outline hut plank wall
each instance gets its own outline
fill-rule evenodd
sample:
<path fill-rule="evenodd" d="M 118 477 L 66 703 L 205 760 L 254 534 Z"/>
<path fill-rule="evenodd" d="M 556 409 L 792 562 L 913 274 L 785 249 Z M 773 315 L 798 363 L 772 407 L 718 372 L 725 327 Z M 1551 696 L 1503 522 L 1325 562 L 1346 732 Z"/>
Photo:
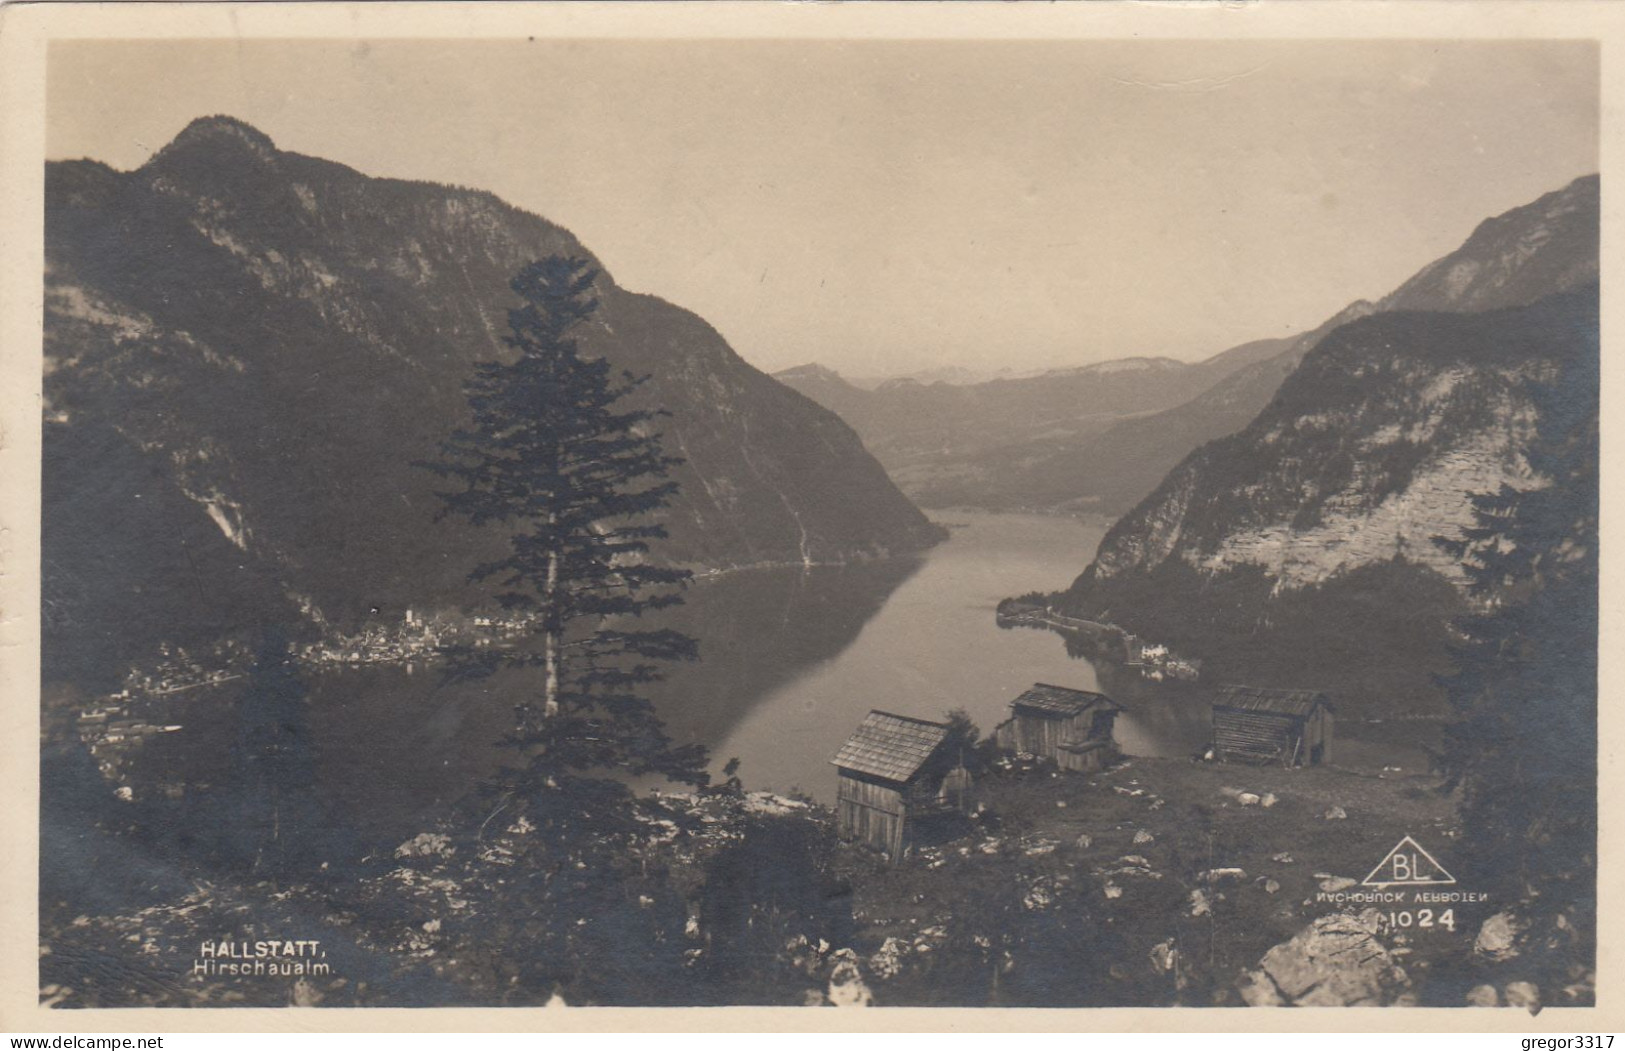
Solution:
<path fill-rule="evenodd" d="M 1104 768 L 1113 753 L 1109 741 L 1101 740 L 1095 740 L 1077 744 L 1065 745 L 1055 754 L 1059 768 L 1071 772 L 1088 773 L 1096 772 Z"/>
<path fill-rule="evenodd" d="M 1012 701 L 1010 718 L 995 728 L 995 740 L 999 748 L 1055 761 L 1062 770 L 1093 773 L 1115 759 L 1114 724 L 1122 707 L 1103 694 L 1036 682 L 1033 687 Z"/>
<path fill-rule="evenodd" d="M 1288 716 L 1267 713 L 1247 712 L 1220 709 L 1214 711 L 1214 732 L 1216 748 L 1220 754 L 1263 760 L 1288 760 L 1296 736 L 1298 721 Z"/>
<path fill-rule="evenodd" d="M 1054 758 L 1063 740 L 1070 739 L 1072 720 L 1024 714 L 1016 717 L 1016 731 L 1018 750 L 1047 758 Z"/>
<path fill-rule="evenodd" d="M 1299 691 L 1269 691 L 1246 687 L 1227 687 L 1212 708 L 1213 744 L 1216 757 L 1222 761 L 1275 762 L 1291 765 L 1319 765 L 1330 761 L 1333 733 L 1333 711 L 1323 696 Z"/>
<path fill-rule="evenodd" d="M 839 831 L 845 838 L 863 841 L 889 852 L 895 861 L 915 830 L 910 822 L 931 817 L 947 806 L 940 796 L 949 771 L 944 749 L 949 736 L 949 725 L 872 709 L 831 760 L 838 770 L 837 814 Z M 959 798 L 963 798 L 965 785 L 960 785 Z"/>
<path fill-rule="evenodd" d="M 849 771 L 838 779 L 837 807 L 839 832 L 844 836 L 861 840 L 889 850 L 896 857 L 901 851 L 906 810 L 901 792 L 895 787 L 869 780 Z"/>

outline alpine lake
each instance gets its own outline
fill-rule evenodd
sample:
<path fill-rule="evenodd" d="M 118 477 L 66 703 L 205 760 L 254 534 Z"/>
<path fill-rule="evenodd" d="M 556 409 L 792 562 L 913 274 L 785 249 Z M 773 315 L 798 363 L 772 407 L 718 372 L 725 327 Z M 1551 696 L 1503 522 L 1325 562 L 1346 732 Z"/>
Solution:
<path fill-rule="evenodd" d="M 833 802 L 837 776 L 829 758 L 871 708 L 932 720 L 962 708 L 986 734 L 1008 715 L 1008 703 L 1035 681 L 1104 692 L 1126 707 L 1115 733 L 1127 756 L 1194 756 L 1204 750 L 1210 730 L 1208 684 L 1151 680 L 1135 668 L 1069 656 L 1064 639 L 1051 630 L 998 625 L 994 608 L 1002 597 L 1063 587 L 1090 561 L 1108 525 L 1104 520 L 958 511 L 937 514 L 951 538 L 918 557 L 846 565 L 752 569 L 697 579 L 688 589 L 685 604 L 661 615 L 661 622 L 699 639 L 701 660 L 678 666 L 651 694 L 673 740 L 707 746 L 717 776 L 731 758 L 745 787 Z M 421 662 L 329 667 L 307 673 L 309 728 L 319 790 L 381 836 L 412 835 L 510 758 L 497 742 L 512 721 L 515 699 L 536 687 L 529 673 L 505 672 L 475 683 L 446 683 L 435 665 Z M 225 779 L 237 734 L 233 685 L 195 689 L 161 706 L 173 730 L 150 739 L 120 767 L 136 791 L 185 791 L 187 785 Z M 1398 726 L 1339 724 L 1338 762 L 1359 763 L 1363 752 L 1387 762 L 1422 763 L 1421 753 L 1395 737 Z"/>

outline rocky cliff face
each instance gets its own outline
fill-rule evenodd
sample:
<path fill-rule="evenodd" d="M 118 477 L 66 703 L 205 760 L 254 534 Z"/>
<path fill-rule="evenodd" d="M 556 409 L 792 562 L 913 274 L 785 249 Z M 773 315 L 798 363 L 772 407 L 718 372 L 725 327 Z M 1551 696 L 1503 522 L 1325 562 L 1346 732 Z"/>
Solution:
<path fill-rule="evenodd" d="M 1429 568 L 1455 583 L 1466 582 L 1459 564 L 1432 540 L 1459 536 L 1473 521 L 1472 494 L 1539 485 L 1522 457 L 1536 425 L 1531 390 L 1596 351 L 1598 317 L 1595 292 L 1552 296 L 1528 307 L 1461 315 L 1407 312 L 1379 315 L 1341 327 L 1309 354 L 1265 410 L 1242 433 L 1204 447 L 1180 464 L 1154 495 L 1118 524 L 1104 541 L 1091 573 L 1095 581 L 1154 569 L 1173 558 L 1208 574 L 1246 566 L 1261 568 L 1279 590 L 1306 587 L 1361 566 L 1400 558 Z"/>
<path fill-rule="evenodd" d="M 1199 448 L 1173 469 L 1158 489 L 1113 527 L 1078 588 L 1134 573 L 1145 574 L 1174 559 L 1208 575 L 1245 566 L 1261 569 L 1277 589 L 1303 588 L 1364 565 L 1401 558 L 1460 581 L 1460 569 L 1431 541 L 1434 536 L 1457 536 L 1471 521 L 1470 494 L 1541 483 L 1530 475 L 1520 453 L 1535 426 L 1529 388 L 1597 352 L 1598 181 L 1590 177 L 1483 224 L 1459 250 L 1432 264 L 1377 304 L 1358 304 L 1273 362 L 1285 366 L 1295 354 L 1302 362 L 1287 371 L 1275 395 L 1242 432 Z M 1203 398 L 1224 394 L 1224 383 Z"/>
<path fill-rule="evenodd" d="M 467 569 L 502 545 L 502 535 L 435 518 L 434 479 L 414 467 L 463 416 L 461 385 L 474 362 L 503 355 L 509 278 L 522 264 L 550 253 L 592 254 L 566 230 L 479 191 L 364 176 L 340 165 L 279 150 L 259 131 L 229 118 L 199 119 L 139 170 L 123 173 L 89 161 L 50 164 L 47 173 L 45 581 L 49 619 L 79 646 L 137 635 L 143 645 L 165 624 L 230 625 L 286 607 L 333 619 L 466 601 Z M 893 486 L 847 424 L 744 362 L 706 321 L 655 297 L 622 290 L 606 273 L 587 347 L 634 373 L 653 375 L 639 396 L 672 412 L 664 430 L 668 450 L 685 458 L 663 558 L 704 567 L 862 558 L 921 549 L 940 534 Z"/>

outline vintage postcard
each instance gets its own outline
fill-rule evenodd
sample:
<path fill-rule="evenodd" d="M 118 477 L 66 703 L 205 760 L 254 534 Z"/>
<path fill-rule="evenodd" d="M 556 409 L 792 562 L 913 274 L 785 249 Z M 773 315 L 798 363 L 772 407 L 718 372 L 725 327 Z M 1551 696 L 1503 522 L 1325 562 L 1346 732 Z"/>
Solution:
<path fill-rule="evenodd" d="M 0 9 L 5 144 L 5 767 L 27 804 L 8 818 L 4 1027 L 219 1029 L 322 1025 L 446 1027 L 740 1026 L 713 1008 L 764 1007 L 774 1028 L 936 1026 L 942 1009 L 961 1027 L 1593 1030 L 1623 1017 L 1606 958 L 1607 814 L 1619 747 L 1597 702 L 1609 661 L 1601 411 L 1614 210 L 1622 10 L 1591 4 L 1102 5 L 42 4 Z"/>

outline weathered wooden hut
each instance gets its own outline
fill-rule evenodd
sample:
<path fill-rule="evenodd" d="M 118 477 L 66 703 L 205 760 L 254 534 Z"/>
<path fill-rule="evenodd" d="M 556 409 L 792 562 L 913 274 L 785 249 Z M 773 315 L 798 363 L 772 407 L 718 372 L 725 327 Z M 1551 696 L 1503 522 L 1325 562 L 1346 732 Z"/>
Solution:
<path fill-rule="evenodd" d="M 1334 710 L 1323 692 L 1301 689 L 1274 689 L 1236 685 L 1221 687 L 1212 707 L 1214 757 L 1219 760 L 1261 764 L 1316 765 L 1330 761 L 1333 737 Z"/>
<path fill-rule="evenodd" d="M 1115 719 L 1124 708 L 1103 694 L 1038 683 L 1011 702 L 1011 717 L 995 729 L 995 739 L 1001 750 L 1031 754 L 1054 761 L 1064 770 L 1087 772 L 1101 769 L 1118 756 L 1114 736 Z"/>
<path fill-rule="evenodd" d="M 954 770 L 954 757 L 946 756 L 949 726 L 872 709 L 830 762 L 839 770 L 837 802 L 838 831 L 844 838 L 862 840 L 899 858 L 913 831 L 912 825 L 950 809 L 944 798 L 944 781 Z"/>

